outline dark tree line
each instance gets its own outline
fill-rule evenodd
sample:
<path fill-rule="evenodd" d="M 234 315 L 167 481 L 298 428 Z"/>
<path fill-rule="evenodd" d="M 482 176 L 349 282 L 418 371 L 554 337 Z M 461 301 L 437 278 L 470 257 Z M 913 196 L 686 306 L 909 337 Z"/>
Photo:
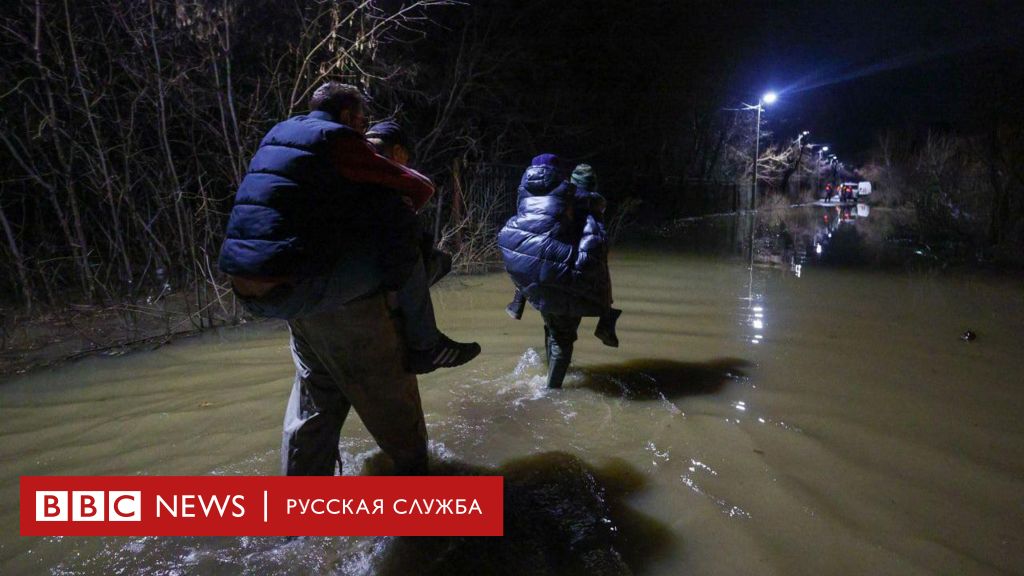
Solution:
<path fill-rule="evenodd" d="M 1015 103 L 1024 84 L 1022 76 L 1003 75 L 996 89 L 978 93 L 984 98 L 975 121 L 967 127 L 934 127 L 927 129 L 901 128 L 880 133 L 869 162 L 861 170 L 879 189 L 877 200 L 893 206 L 909 206 L 914 208 L 920 234 L 928 242 L 958 246 L 965 256 L 985 258 L 1008 264 L 1024 265 L 1024 114 Z"/>
<path fill-rule="evenodd" d="M 368 86 L 387 70 L 375 64 L 375 55 L 392 34 L 417 26 L 426 10 L 445 0 L 421 0 L 386 12 L 373 2 L 323 1 L 288 4 L 266 0 L 180 0 L 175 2 L 103 0 L 19 0 L 5 4 L 0 25 L 0 77 L 4 78 L 0 99 L 0 170 L 3 294 L 18 297 L 28 310 L 38 303 L 57 305 L 69 302 L 119 303 L 186 289 L 195 294 L 187 300 L 198 319 L 229 312 L 230 303 L 215 267 L 228 202 L 260 137 L 273 122 L 305 109 L 310 87 L 331 76 Z"/>
<path fill-rule="evenodd" d="M 490 234 L 481 222 L 506 209 L 487 200 L 493 169 L 474 182 L 479 164 L 522 166 L 537 152 L 551 151 L 596 165 L 614 203 L 636 195 L 654 204 L 678 192 L 672 181 L 730 179 L 741 173 L 750 115 L 722 113 L 724 72 L 710 67 L 702 53 L 719 49 L 674 33 L 679 21 L 665 20 L 661 2 L 622 12 L 615 3 L 563 2 L 555 12 L 542 1 L 458 3 L 442 0 L 407 2 L 323 0 L 290 4 L 267 0 L 137 0 L 13 0 L 0 14 L 0 170 L 0 296 L 27 309 L 79 302 L 115 305 L 187 292 L 188 311 L 201 323 L 237 314 L 215 264 L 230 199 L 262 134 L 276 121 L 305 110 L 310 88 L 329 77 L 362 85 L 372 98 L 375 118 L 398 117 L 418 139 L 416 164 L 441 185 L 435 212 L 440 236 Z M 487 242 L 470 241 L 472 258 L 488 250 Z M 456 196 L 470 189 L 478 192 L 468 202 Z M 671 66 L 685 73 L 658 74 Z"/>
<path fill-rule="evenodd" d="M 755 113 L 733 109 L 757 96 L 729 92 L 744 52 L 733 45 L 739 18 L 760 19 L 757 11 L 710 3 L 642 2 L 623 9 L 621 3 L 565 0 L 555 6 L 544 0 L 457 2 L 449 0 L 319 0 L 291 3 L 268 0 L 10 0 L 0 14 L 0 302 L 29 310 L 82 302 L 113 306 L 159 301 L 174 293 L 198 325 L 238 315 L 215 262 L 231 197 L 261 136 L 274 122 L 305 110 L 310 88 L 330 77 L 361 85 L 373 100 L 373 119 L 398 118 L 417 139 L 415 165 L 439 183 L 439 193 L 428 214 L 438 237 L 469 263 L 493 256 L 493 227 L 507 215 L 518 173 L 534 154 L 547 151 L 594 165 L 613 210 L 641 202 L 647 213 L 665 217 L 690 209 L 689 198 L 720 200 L 725 207 L 751 179 Z M 1020 238 L 1019 134 L 1012 119 L 1000 112 L 985 136 L 972 137 L 970 150 L 984 160 L 976 172 L 993 202 L 985 220 L 988 242 L 1002 245 Z M 775 144 L 764 130 L 758 171 L 762 190 L 806 189 L 813 175 L 814 152 L 794 143 Z"/>

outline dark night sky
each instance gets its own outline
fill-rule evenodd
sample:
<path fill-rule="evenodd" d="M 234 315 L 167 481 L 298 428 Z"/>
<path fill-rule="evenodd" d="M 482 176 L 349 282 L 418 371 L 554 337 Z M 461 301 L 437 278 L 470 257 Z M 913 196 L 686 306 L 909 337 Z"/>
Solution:
<path fill-rule="evenodd" d="M 762 91 L 775 89 L 781 100 L 767 111 L 766 126 L 779 140 L 810 129 L 812 142 L 828 142 L 844 161 L 863 161 L 878 132 L 890 127 L 920 130 L 931 126 L 970 131 L 973 115 L 994 89 L 1010 90 L 1004 77 L 1024 77 L 1020 28 L 1024 21 L 1024 2 L 990 2 L 981 0 L 877 1 L 802 1 L 744 2 L 705 0 L 650 0 L 631 2 L 604 0 L 482 0 L 471 5 L 501 13 L 502 34 L 530 63 L 520 91 L 532 97 L 566 89 L 572 104 L 564 115 L 570 123 L 609 122 L 602 108 L 631 105 L 650 114 L 650 122 L 634 121 L 631 131 L 672 130 L 675 123 L 689 121 L 684 113 L 672 117 L 672 109 L 686 110 L 685 103 L 703 99 L 702 106 L 736 107 L 741 101 L 755 102 Z M 614 139 L 600 134 L 602 143 Z"/>
<path fill-rule="evenodd" d="M 1024 67 L 1020 29 L 1024 21 L 1024 2 L 951 1 L 923 2 L 780 2 L 761 9 L 748 8 L 752 16 L 743 20 L 751 40 L 738 40 L 743 56 L 738 75 L 730 83 L 736 94 L 770 88 L 780 91 L 780 100 L 768 113 L 768 127 L 784 137 L 805 129 L 812 131 L 811 141 L 831 143 L 840 154 L 857 161 L 872 143 L 877 132 L 887 127 L 938 127 L 968 130 L 993 90 L 1009 87 L 1008 75 L 1019 83 Z"/>

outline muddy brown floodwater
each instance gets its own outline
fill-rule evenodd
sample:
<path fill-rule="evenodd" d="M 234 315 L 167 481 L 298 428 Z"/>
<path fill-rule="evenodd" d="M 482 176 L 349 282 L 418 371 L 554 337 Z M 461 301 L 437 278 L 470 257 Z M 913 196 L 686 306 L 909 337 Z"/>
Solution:
<path fill-rule="evenodd" d="M 423 376 L 421 386 L 435 467 L 441 473 L 498 473 L 507 475 L 505 539 L 417 538 L 22 538 L 17 535 L 18 475 L 277 474 L 280 424 L 293 373 L 284 329 L 275 323 L 203 335 L 148 352 L 115 358 L 93 358 L 7 380 L 0 387 L 0 574 L 305 574 L 1018 574 L 1024 570 L 1024 289 L 1018 280 L 938 270 L 926 248 L 907 241 L 877 245 L 886 216 L 807 207 L 782 218 L 787 234 L 765 226 L 739 217 L 692 221 L 665 235 L 617 250 L 612 261 L 617 303 L 625 310 L 620 323 L 621 349 L 605 348 L 592 335 L 593 319 L 584 320 L 573 368 L 562 391 L 545 390 L 540 316 L 530 309 L 518 323 L 503 312 L 512 290 L 504 274 L 456 278 L 434 293 L 442 326 L 453 338 L 480 340 L 483 356 L 467 366 Z M 354 417 L 342 433 L 345 474 L 373 472 L 376 446 Z M 885 250 L 888 244 L 908 254 L 909 264 L 877 267 L 878 257 L 850 257 Z M 967 329 L 978 335 L 971 343 L 958 338 Z"/>

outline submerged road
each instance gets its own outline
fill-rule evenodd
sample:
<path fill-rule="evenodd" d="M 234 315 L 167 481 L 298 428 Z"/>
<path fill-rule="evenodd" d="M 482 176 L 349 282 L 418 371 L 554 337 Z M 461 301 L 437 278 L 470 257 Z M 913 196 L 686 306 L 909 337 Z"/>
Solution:
<path fill-rule="evenodd" d="M 623 308 L 619 349 L 605 348 L 591 334 L 594 319 L 584 320 L 573 368 L 562 391 L 545 389 L 540 316 L 529 308 L 520 322 L 504 315 L 512 287 L 503 274 L 455 278 L 434 293 L 441 327 L 455 339 L 479 339 L 484 354 L 465 367 L 429 374 L 420 381 L 436 472 L 505 474 L 508 536 L 499 539 L 307 538 L 21 538 L 17 535 L 18 475 L 277 474 L 281 419 L 292 371 L 285 330 L 276 323 L 211 333 L 148 352 L 115 358 L 94 358 L 12 379 L 0 387 L 0 574 L 182 573 L 483 574 L 1004 574 L 1024 571 L 1024 394 L 1020 331 L 1024 321 L 1024 299 L 1018 282 L 914 269 L 836 266 L 825 258 L 844 239 L 870 244 L 885 215 L 823 223 L 823 208 L 800 208 L 782 218 L 791 237 L 788 244 L 754 226 L 757 250 L 750 254 L 746 223 L 727 218 L 691 222 L 676 233 L 615 252 L 612 269 L 617 306 Z M 345 474 L 372 473 L 379 465 L 374 443 L 354 416 L 343 431 L 341 448 Z M 958 338 L 968 328 L 979 336 L 970 343 Z"/>

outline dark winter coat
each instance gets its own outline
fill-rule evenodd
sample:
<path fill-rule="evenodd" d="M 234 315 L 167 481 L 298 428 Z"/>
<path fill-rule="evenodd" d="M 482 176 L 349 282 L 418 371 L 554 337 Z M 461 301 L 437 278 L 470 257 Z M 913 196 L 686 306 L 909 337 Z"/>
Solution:
<path fill-rule="evenodd" d="M 498 241 L 508 272 L 516 285 L 535 308 L 545 313 L 572 316 L 598 316 L 610 306 L 610 284 L 607 273 L 607 238 L 602 224 L 588 212 L 577 213 L 576 187 L 559 176 L 555 168 L 548 166 L 532 166 L 526 170 L 521 181 L 517 214 L 509 219 L 499 234 Z"/>
<path fill-rule="evenodd" d="M 604 222 L 605 198 L 599 194 L 577 187 L 575 195 L 574 211 L 578 226 L 581 226 L 579 248 L 575 266 L 578 276 L 577 282 L 592 287 L 593 299 L 608 308 L 612 303 L 611 282 L 608 267 L 608 237 Z"/>
<path fill-rule="evenodd" d="M 329 113 L 315 111 L 307 115 L 294 117 L 274 126 L 262 141 L 236 194 L 219 260 L 221 270 L 230 275 L 254 277 L 280 277 L 323 273 L 348 250 L 381 249 L 386 266 L 396 267 L 392 272 L 402 275 L 418 255 L 415 216 L 402 202 L 399 195 L 374 185 L 351 182 L 342 177 L 332 158 L 332 149 L 340 138 L 363 138 L 350 128 L 335 121 Z"/>

